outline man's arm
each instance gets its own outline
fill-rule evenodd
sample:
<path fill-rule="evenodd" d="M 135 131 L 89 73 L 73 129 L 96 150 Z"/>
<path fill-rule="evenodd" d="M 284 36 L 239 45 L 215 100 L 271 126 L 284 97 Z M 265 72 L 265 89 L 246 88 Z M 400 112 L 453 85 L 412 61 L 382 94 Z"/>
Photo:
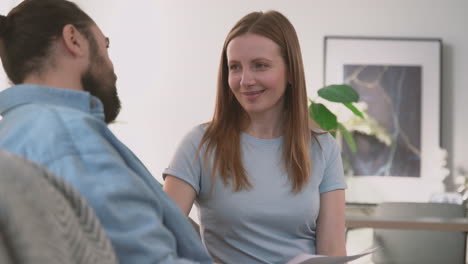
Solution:
<path fill-rule="evenodd" d="M 67 155 L 53 161 L 48 167 L 59 176 L 63 177 L 77 189 L 95 211 L 112 243 L 121 263 L 188 263 L 212 263 L 201 245 L 193 245 L 200 248 L 199 254 L 191 259 L 179 257 L 177 249 L 180 242 L 165 225 L 163 215 L 172 204 L 167 204 L 162 189 L 154 191 L 140 176 L 135 174 L 119 157 L 107 154 L 97 153 L 81 155 Z M 188 230 L 187 235 L 191 235 L 192 230 Z"/>

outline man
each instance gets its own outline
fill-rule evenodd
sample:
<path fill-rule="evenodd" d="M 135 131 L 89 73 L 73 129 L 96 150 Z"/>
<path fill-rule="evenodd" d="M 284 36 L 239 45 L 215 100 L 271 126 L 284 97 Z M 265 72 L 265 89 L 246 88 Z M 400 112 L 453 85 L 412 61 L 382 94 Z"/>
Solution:
<path fill-rule="evenodd" d="M 109 130 L 106 123 L 113 122 L 119 113 L 120 105 L 115 86 L 116 78 L 107 51 L 109 41 L 89 16 L 72 3 L 65 0 L 25 0 L 11 11 L 7 16 L 0 16 L 0 56 L 5 70 L 9 78 L 15 85 L 0 93 L 0 115 L 4 116 L 0 123 L 0 148 L 18 154 L 42 165 L 74 186 L 87 200 L 96 213 L 107 233 L 121 263 L 139 264 L 150 263 L 212 263 L 192 227 L 173 201 L 166 196 L 157 182 L 138 159 Z"/>

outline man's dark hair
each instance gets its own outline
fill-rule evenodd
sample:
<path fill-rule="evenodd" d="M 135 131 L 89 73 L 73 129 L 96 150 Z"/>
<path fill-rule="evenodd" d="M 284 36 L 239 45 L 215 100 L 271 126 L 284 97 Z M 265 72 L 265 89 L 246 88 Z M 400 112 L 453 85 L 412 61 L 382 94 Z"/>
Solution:
<path fill-rule="evenodd" d="M 92 38 L 89 28 L 95 22 L 74 3 L 64 0 L 24 0 L 23 2 L 10 11 L 7 16 L 0 15 L 0 54 L 5 71 L 10 80 L 15 84 L 22 83 L 27 75 L 33 72 L 40 72 L 43 67 L 45 62 L 50 54 L 51 47 L 53 42 L 62 35 L 64 26 L 69 24 L 73 25 L 88 39 Z"/>

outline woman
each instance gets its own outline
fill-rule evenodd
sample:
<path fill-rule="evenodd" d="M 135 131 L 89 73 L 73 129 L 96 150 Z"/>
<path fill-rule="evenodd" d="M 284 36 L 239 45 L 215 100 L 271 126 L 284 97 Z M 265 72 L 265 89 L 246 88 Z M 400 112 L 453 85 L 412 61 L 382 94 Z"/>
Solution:
<path fill-rule="evenodd" d="M 241 19 L 228 34 L 222 52 L 218 77 L 217 98 L 215 112 L 211 122 L 195 127 L 182 141 L 170 165 L 164 172 L 165 182 L 164 188 L 187 216 L 194 202 L 199 206 L 202 239 L 214 260 L 224 263 L 284 263 L 301 253 L 328 255 L 345 255 L 344 226 L 345 199 L 344 194 L 345 185 L 339 149 L 334 139 L 327 133 L 309 129 L 309 124 L 305 78 L 299 42 L 294 28 L 287 18 L 275 11 L 251 13 Z"/>

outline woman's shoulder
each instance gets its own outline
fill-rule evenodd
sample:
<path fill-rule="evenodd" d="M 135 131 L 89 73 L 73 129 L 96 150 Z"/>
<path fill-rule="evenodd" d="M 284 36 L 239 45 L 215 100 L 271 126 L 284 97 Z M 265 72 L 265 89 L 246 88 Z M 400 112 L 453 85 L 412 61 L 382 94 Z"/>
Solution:
<path fill-rule="evenodd" d="M 330 132 L 323 130 L 317 129 L 313 129 L 312 131 L 311 129 L 312 139 L 312 149 L 318 150 L 317 149 L 317 147 L 323 151 L 324 152 L 328 152 L 332 149 L 338 147 L 337 141 L 336 140 L 332 135 Z"/>
<path fill-rule="evenodd" d="M 207 129 L 208 125 L 208 123 L 204 123 L 195 126 L 185 134 L 184 141 L 186 142 L 190 142 L 193 144 L 198 145 L 201 141 Z"/>
<path fill-rule="evenodd" d="M 191 129 L 189 133 L 191 134 L 202 135 L 205 133 L 209 125 L 209 123 L 203 123 L 195 126 Z"/>

